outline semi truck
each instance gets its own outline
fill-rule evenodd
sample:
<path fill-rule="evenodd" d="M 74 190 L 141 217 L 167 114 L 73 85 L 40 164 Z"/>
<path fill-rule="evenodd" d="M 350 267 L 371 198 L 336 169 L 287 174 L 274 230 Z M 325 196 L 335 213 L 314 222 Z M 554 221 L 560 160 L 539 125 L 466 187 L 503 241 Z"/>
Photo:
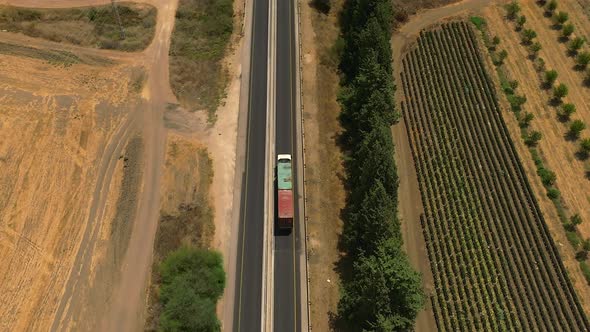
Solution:
<path fill-rule="evenodd" d="M 293 202 L 292 168 L 292 159 L 290 154 L 279 154 L 277 157 L 277 194 L 278 216 L 278 220 L 277 224 L 280 229 L 287 230 L 292 229 L 293 225 L 293 217 L 294 213 Z"/>

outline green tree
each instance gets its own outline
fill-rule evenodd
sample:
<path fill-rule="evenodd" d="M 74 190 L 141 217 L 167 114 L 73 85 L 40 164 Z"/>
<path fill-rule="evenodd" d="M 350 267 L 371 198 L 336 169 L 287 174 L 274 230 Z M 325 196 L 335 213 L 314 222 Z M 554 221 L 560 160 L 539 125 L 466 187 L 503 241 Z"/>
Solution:
<path fill-rule="evenodd" d="M 590 251 L 590 239 L 585 239 L 587 240 L 584 240 L 582 245 L 584 250 L 589 251 Z"/>
<path fill-rule="evenodd" d="M 546 71 L 544 75 L 544 84 L 548 87 L 552 87 L 554 84 L 558 76 L 558 74 L 556 70 L 548 70 L 550 71 Z"/>
<path fill-rule="evenodd" d="M 541 139 L 542 138 L 542 134 L 538 131 L 531 131 L 525 138 L 525 144 L 529 146 L 536 146 Z"/>
<path fill-rule="evenodd" d="M 390 239 L 382 244 L 374 255 L 362 257 L 354 264 L 353 271 L 354 279 L 344 284 L 341 299 L 338 305 L 338 312 L 341 319 L 349 326 L 354 326 L 353 330 L 373 330 L 379 326 L 386 327 L 391 331 L 407 331 L 413 328 L 414 320 L 424 304 L 425 298 L 421 285 L 421 276 L 412 269 L 406 255 L 402 250 L 400 242 Z"/>
<path fill-rule="evenodd" d="M 506 5 L 505 8 L 507 12 L 507 16 L 510 20 L 514 20 L 517 16 L 518 14 L 521 10 L 521 8 L 518 2 L 516 1 L 512 1 L 512 2 Z"/>
<path fill-rule="evenodd" d="M 388 239 L 401 237 L 396 214 L 397 209 L 396 203 L 387 192 L 381 182 L 377 179 L 365 194 L 358 204 L 353 205 L 353 211 L 346 220 L 343 233 L 343 238 L 349 255 L 356 256 L 361 254 L 368 255 L 374 254 L 381 243 Z"/>
<path fill-rule="evenodd" d="M 546 12 L 550 14 L 553 14 L 555 10 L 556 10 L 558 5 L 556 0 L 550 0 L 546 7 Z"/>
<path fill-rule="evenodd" d="M 584 44 L 585 43 L 585 39 L 581 37 L 574 37 L 576 38 L 572 39 L 568 45 L 568 49 L 571 53 L 575 54 Z"/>
<path fill-rule="evenodd" d="M 526 22 L 526 16 L 522 15 L 521 16 L 520 15 L 516 21 L 517 27 L 518 30 L 522 29 L 524 25 Z"/>
<path fill-rule="evenodd" d="M 561 84 L 554 88 L 553 93 L 554 98 L 558 101 L 560 101 L 565 97 L 567 96 L 569 91 L 567 86 L 565 84 L 561 83 Z"/>
<path fill-rule="evenodd" d="M 590 138 L 585 138 L 587 139 L 583 139 L 580 144 L 580 151 L 586 158 L 589 154 L 590 156 Z"/>
<path fill-rule="evenodd" d="M 542 167 L 537 170 L 537 173 L 545 186 L 549 186 L 554 184 L 556 180 L 556 175 L 554 172 L 543 167 Z"/>
<path fill-rule="evenodd" d="M 576 109 L 575 105 L 570 103 L 566 103 L 561 106 L 560 110 L 558 115 L 563 119 L 565 120 L 569 120 L 572 114 L 575 113 Z"/>
<path fill-rule="evenodd" d="M 579 120 L 574 120 L 570 125 L 569 131 L 569 135 L 574 138 L 579 138 L 579 137 L 581 133 L 586 127 L 585 123 L 581 120 L 577 119 Z"/>
<path fill-rule="evenodd" d="M 492 42 L 492 43 L 494 47 L 494 49 L 500 44 L 501 40 L 498 35 L 497 37 L 497 35 L 493 37 Z"/>
<path fill-rule="evenodd" d="M 587 67 L 590 62 L 590 52 L 585 51 L 578 54 L 578 55 L 576 58 L 576 63 L 579 68 L 584 69 Z"/>
<path fill-rule="evenodd" d="M 534 30 L 530 29 L 524 29 L 522 33 L 522 42 L 526 44 L 530 44 L 531 43 L 533 39 L 537 37 L 537 33 Z"/>
<path fill-rule="evenodd" d="M 519 122 L 519 124 L 521 128 L 525 128 L 529 127 L 531 122 L 534 118 L 534 114 L 530 113 L 531 112 L 526 112 L 522 117 Z"/>
<path fill-rule="evenodd" d="M 508 95 L 507 98 L 510 104 L 513 111 L 519 111 L 524 104 L 525 104 L 527 100 L 526 96 L 522 95 Z"/>
<path fill-rule="evenodd" d="M 160 294 L 160 299 L 162 303 L 162 309 L 160 317 L 160 330 L 165 331 L 220 331 L 220 323 L 216 316 L 216 303 L 222 294 L 225 286 L 225 275 L 221 255 L 215 252 L 188 247 L 182 247 L 167 256 L 160 266 L 161 283 Z"/>
<path fill-rule="evenodd" d="M 561 11 L 554 15 L 553 19 L 557 27 L 558 26 L 560 28 L 562 27 L 564 23 L 568 21 L 569 17 L 569 15 L 567 12 L 563 12 Z"/>
<path fill-rule="evenodd" d="M 573 24 L 569 23 L 567 24 L 565 24 L 562 29 L 562 37 L 567 38 L 568 38 L 571 36 L 575 29 Z"/>
<path fill-rule="evenodd" d="M 330 0 L 313 0 L 312 4 L 314 5 L 316 9 L 323 13 L 327 13 L 329 12 L 331 8 L 331 4 Z"/>
<path fill-rule="evenodd" d="M 529 47 L 530 55 L 534 58 L 536 58 L 537 57 L 539 52 L 542 48 L 541 44 L 539 42 L 535 42 Z"/>
<path fill-rule="evenodd" d="M 498 65 L 504 64 L 503 63 L 506 58 L 507 58 L 508 54 L 506 50 L 501 50 L 503 51 L 498 52 L 496 58 L 495 64 Z"/>
<path fill-rule="evenodd" d="M 582 219 L 580 215 L 576 213 L 570 217 L 570 223 L 576 226 L 580 225 L 582 223 Z"/>

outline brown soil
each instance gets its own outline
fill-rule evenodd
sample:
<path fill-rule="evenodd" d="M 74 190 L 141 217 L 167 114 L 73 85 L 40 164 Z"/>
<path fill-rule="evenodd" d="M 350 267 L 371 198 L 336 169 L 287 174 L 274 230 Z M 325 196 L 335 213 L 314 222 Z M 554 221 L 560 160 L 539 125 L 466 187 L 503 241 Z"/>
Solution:
<path fill-rule="evenodd" d="M 504 17 L 505 11 L 496 5 L 485 10 L 485 16 L 491 33 L 501 36 L 500 49 L 506 49 L 509 55 L 505 63 L 510 76 L 520 82 L 518 90 L 528 98 L 523 110 L 535 114 L 531 129 L 540 131 L 543 135 L 539 147 L 546 166 L 557 174 L 557 187 L 561 192 L 568 214 L 579 213 L 585 221 L 590 219 L 590 183 L 585 176 L 587 161 L 577 159 L 575 154 L 578 150 L 578 143 L 566 140 L 567 124 L 559 121 L 555 108 L 549 104 L 550 93 L 541 89 L 540 81 L 531 61 L 527 59 L 527 49 L 520 44 L 520 39 L 512 24 L 508 24 Z M 556 69 L 559 74 L 558 83 L 565 83 L 569 88 L 569 94 L 563 101 L 576 104 L 577 111 L 572 117 L 590 123 L 590 89 L 583 87 L 581 74 L 572 69 L 574 65 L 573 59 L 567 56 L 565 45 L 558 42 L 558 32 L 551 29 L 551 21 L 544 17 L 542 10 L 532 1 L 520 1 L 523 13 L 527 18 L 526 26 L 536 31 L 543 48 L 539 56 L 545 60 L 547 69 Z M 503 115 L 527 172 L 528 177 L 536 193 L 547 223 L 560 251 L 561 256 L 582 302 L 587 315 L 590 313 L 590 289 L 585 280 L 574 257 L 575 253 L 566 238 L 562 224 L 551 201 L 546 197 L 546 193 L 536 173 L 536 169 L 529 153 L 520 137 L 520 130 L 513 114 L 506 111 Z M 560 9 L 568 12 L 576 28 L 577 33 L 588 35 L 590 24 L 576 1 L 559 1 Z M 590 225 L 586 222 L 578 227 L 586 239 L 590 231 Z M 583 133 L 583 137 L 589 136 Z"/>
<path fill-rule="evenodd" d="M 303 113 L 305 140 L 304 150 L 306 165 L 305 173 L 307 226 L 310 287 L 309 291 L 311 304 L 310 323 L 314 331 L 332 331 L 331 318 L 336 314 L 339 297 L 339 278 L 335 264 L 341 258 L 337 246 L 342 227 L 340 212 L 344 205 L 345 193 L 342 180 L 344 173 L 340 149 L 335 142 L 341 130 L 338 119 L 340 108 L 336 100 L 338 88 L 338 77 L 336 69 L 338 60 L 332 49 L 339 32 L 337 21 L 337 15 L 344 1 L 332 1 L 332 9 L 329 15 L 320 14 L 305 2 L 301 4 L 302 65 Z"/>

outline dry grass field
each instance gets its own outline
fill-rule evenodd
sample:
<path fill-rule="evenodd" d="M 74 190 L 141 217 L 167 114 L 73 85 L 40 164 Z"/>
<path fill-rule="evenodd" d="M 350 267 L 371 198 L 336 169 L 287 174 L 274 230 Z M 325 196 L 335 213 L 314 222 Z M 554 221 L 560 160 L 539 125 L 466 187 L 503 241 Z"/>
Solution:
<path fill-rule="evenodd" d="M 100 160 L 109 153 L 115 152 L 127 156 L 116 160 L 116 164 L 112 169 L 115 180 L 108 200 L 113 203 L 102 212 L 113 221 L 124 207 L 118 198 L 125 173 L 123 168 L 136 159 L 138 155 L 125 152 L 124 146 L 111 146 L 112 139 L 132 135 L 132 127 L 128 121 L 133 115 L 139 103 L 139 96 L 131 78 L 134 70 L 124 65 L 103 65 L 71 64 L 67 67 L 41 59 L 3 55 L 0 60 L 0 162 L 2 170 L 0 177 L 0 254 L 3 262 L 0 271 L 0 330 L 43 330 L 50 324 L 74 261 L 76 252 L 82 241 L 89 216 L 92 197 L 101 171 Z M 92 269 L 102 264 L 111 245 L 99 247 Z M 99 227 L 100 236 L 109 241 L 112 237 L 110 221 Z"/>

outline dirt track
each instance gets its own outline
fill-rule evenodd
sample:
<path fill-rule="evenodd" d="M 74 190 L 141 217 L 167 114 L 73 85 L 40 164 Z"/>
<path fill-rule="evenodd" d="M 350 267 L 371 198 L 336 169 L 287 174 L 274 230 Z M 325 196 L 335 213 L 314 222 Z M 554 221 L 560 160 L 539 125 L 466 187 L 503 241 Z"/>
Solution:
<path fill-rule="evenodd" d="M 159 200 L 160 176 L 166 141 L 166 132 L 163 125 L 163 112 L 168 102 L 176 102 L 168 84 L 168 53 L 170 36 L 173 26 L 177 1 L 154 0 L 146 2 L 158 8 L 158 19 L 154 41 L 146 50 L 140 53 L 130 53 L 102 50 L 86 49 L 5 33 L 0 35 L 3 41 L 42 48 L 56 49 L 104 57 L 146 67 L 149 79 L 143 91 L 145 103 L 128 117 L 110 137 L 98 155 L 96 181 L 80 244 L 50 330 L 97 328 L 102 317 L 101 330 L 135 330 L 140 328 L 144 307 L 143 297 L 151 263 L 152 245 L 159 214 Z M 108 289 L 110 294 L 100 294 L 95 298 L 87 298 L 97 270 L 94 256 L 101 254 L 101 230 L 108 219 L 109 202 L 114 183 L 114 174 L 119 157 L 130 137 L 136 130 L 140 131 L 144 146 L 142 191 L 139 196 L 138 209 L 125 256 L 122 262 L 123 269 L 106 270 L 104 278 L 114 283 Z M 110 0 L 40 1 L 8 1 L 0 0 L 0 4 L 9 4 L 25 7 L 63 8 L 68 7 L 109 4 Z M 103 311 L 105 315 L 95 315 Z"/>

